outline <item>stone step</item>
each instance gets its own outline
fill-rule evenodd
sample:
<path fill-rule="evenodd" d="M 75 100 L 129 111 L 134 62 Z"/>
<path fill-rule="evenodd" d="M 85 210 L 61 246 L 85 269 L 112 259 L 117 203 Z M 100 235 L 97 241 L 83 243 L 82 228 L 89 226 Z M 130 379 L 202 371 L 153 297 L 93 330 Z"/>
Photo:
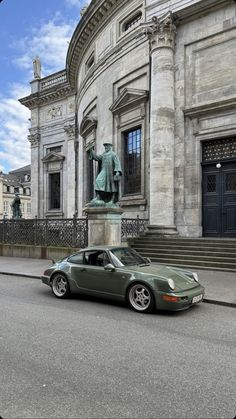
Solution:
<path fill-rule="evenodd" d="M 236 272 L 236 267 L 234 266 L 230 268 L 229 266 L 229 268 L 225 266 L 216 266 L 208 265 L 210 266 L 205 265 L 201 265 L 201 266 L 194 261 L 192 261 L 191 265 L 190 263 L 186 261 L 184 264 L 183 261 L 173 262 L 172 260 L 172 263 L 160 262 L 153 261 L 151 262 L 157 263 L 161 265 L 170 266 L 174 266 L 180 268 L 184 268 L 189 269 L 193 271 L 194 269 L 197 270 L 211 270 L 215 271 L 232 272 Z"/>
<path fill-rule="evenodd" d="M 207 246 L 211 245 L 213 247 L 217 246 L 220 247 L 232 247 L 232 248 L 236 247 L 236 240 L 221 240 L 223 241 L 215 240 L 195 240 L 189 239 L 191 240 L 183 239 L 175 239 L 177 240 L 170 239 L 148 238 L 142 236 L 138 238 L 134 238 L 127 240 L 131 243 L 148 243 L 159 244 L 168 246 L 172 245 L 191 246 Z"/>
<path fill-rule="evenodd" d="M 197 250 L 199 249 L 213 251 L 218 251 L 235 252 L 236 250 L 236 246 L 226 246 L 218 245 L 214 246 L 210 244 L 208 245 L 194 244 L 185 245 L 187 244 L 164 244 L 152 242 L 148 242 L 137 241 L 133 242 L 129 242 L 130 247 L 131 246 L 148 247 L 153 248 L 174 249 L 186 249 Z"/>
<path fill-rule="evenodd" d="M 194 259 L 196 261 L 201 261 L 201 260 L 206 262 L 210 261 L 214 262 L 215 261 L 218 263 L 222 262 L 229 263 L 235 263 L 235 267 L 236 265 L 236 258 L 234 257 L 227 257 L 221 258 L 223 257 L 213 255 L 209 256 L 209 255 L 205 256 L 200 254 L 201 255 L 195 255 L 189 254 L 191 255 L 184 254 L 183 256 L 180 252 L 180 254 L 174 254 L 174 255 L 170 253 L 168 254 L 162 254 L 160 255 L 156 252 L 152 252 L 144 250 L 145 251 L 139 252 L 140 254 L 145 257 L 160 259 L 173 259 L 173 258 L 177 260 L 180 259 L 190 260 Z M 135 250 L 137 249 L 134 246 Z"/>
<path fill-rule="evenodd" d="M 149 245 L 143 246 L 138 244 L 132 247 L 140 253 L 143 252 L 151 254 L 151 253 L 169 255 L 178 254 L 182 256 L 185 255 L 207 256 L 208 257 L 214 256 L 224 258 L 235 258 L 236 261 L 236 250 L 232 251 L 229 251 L 225 249 L 223 251 L 222 249 L 218 250 L 210 248 L 206 249 L 198 249 L 200 248 L 192 249 L 180 248 L 176 249 L 176 248 L 171 249 L 167 247 L 168 248 L 158 247 Z"/>
<path fill-rule="evenodd" d="M 214 261 L 207 261 L 191 259 L 186 260 L 185 258 L 180 259 L 170 258 L 163 258 L 151 257 L 149 256 L 152 262 L 154 262 L 170 266 L 190 267 L 194 267 L 200 269 L 209 269 L 216 270 L 214 269 L 226 271 L 227 270 L 231 271 L 236 272 L 236 263 L 230 263 L 219 261 L 218 262 Z"/>
<path fill-rule="evenodd" d="M 146 235 L 138 238 L 129 239 L 130 246 L 137 250 L 142 256 L 150 258 L 153 262 L 169 265 L 184 267 L 195 267 L 199 269 L 210 269 L 236 271 L 236 239 L 202 238 L 186 238 L 179 237 L 163 238 L 153 235 Z"/>

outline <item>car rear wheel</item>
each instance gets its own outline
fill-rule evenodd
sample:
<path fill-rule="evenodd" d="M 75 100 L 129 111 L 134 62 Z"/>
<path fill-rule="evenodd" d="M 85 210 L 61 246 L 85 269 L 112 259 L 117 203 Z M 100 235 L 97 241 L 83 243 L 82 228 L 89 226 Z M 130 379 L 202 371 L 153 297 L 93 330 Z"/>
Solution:
<path fill-rule="evenodd" d="M 154 308 L 154 298 L 152 292 L 149 288 L 149 287 L 141 283 L 136 283 L 129 288 L 127 296 L 130 307 L 136 311 L 145 313 L 146 312 L 152 312 Z"/>
<path fill-rule="evenodd" d="M 64 274 L 59 273 L 55 275 L 54 274 L 51 285 L 53 294 L 58 298 L 67 298 L 70 294 L 70 289 L 68 281 Z"/>

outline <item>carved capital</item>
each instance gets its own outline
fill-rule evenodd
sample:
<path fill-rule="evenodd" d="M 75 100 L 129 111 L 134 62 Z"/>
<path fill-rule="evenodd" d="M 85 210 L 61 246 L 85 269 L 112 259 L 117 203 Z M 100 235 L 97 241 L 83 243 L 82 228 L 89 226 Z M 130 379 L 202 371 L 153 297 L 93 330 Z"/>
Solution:
<path fill-rule="evenodd" d="M 76 131 L 75 128 L 75 124 L 73 123 L 68 122 L 64 124 L 64 129 L 68 137 L 68 139 L 75 139 L 75 135 Z"/>
<path fill-rule="evenodd" d="M 40 139 L 40 135 L 38 131 L 36 131 L 29 129 L 30 135 L 28 135 L 28 140 L 30 143 L 32 148 L 34 147 L 38 147 L 39 145 Z"/>
<path fill-rule="evenodd" d="M 151 51 L 152 51 L 158 48 L 169 48 L 174 49 L 176 29 L 174 22 L 173 16 L 171 12 L 169 12 L 160 18 L 158 18 L 155 16 L 152 17 L 152 21 L 145 24 L 143 31 L 149 38 L 151 47 Z"/>

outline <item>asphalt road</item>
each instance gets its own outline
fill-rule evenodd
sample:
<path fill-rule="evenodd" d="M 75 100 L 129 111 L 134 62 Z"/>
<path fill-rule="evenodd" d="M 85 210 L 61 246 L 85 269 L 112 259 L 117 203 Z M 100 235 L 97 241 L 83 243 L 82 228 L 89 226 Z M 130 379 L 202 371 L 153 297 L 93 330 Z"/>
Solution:
<path fill-rule="evenodd" d="M 53 297 L 49 288 L 36 279 L 14 277 L 1 275 L 0 280 L 0 415 L 4 418 L 141 418 L 234 418 L 236 413 L 236 309 L 202 303 L 187 311 L 175 314 L 169 313 L 159 313 L 148 315 L 133 312 L 124 305 L 83 298 L 76 296 L 69 300 L 59 300 Z"/>

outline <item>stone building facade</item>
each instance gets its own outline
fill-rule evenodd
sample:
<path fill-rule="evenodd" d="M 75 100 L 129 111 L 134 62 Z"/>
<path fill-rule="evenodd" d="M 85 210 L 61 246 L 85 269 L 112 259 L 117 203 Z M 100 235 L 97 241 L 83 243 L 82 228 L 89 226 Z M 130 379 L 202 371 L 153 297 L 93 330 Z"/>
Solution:
<path fill-rule="evenodd" d="M 21 210 L 22 218 L 26 219 L 30 219 L 32 217 L 31 212 L 31 169 L 30 165 L 28 165 L 12 171 L 6 174 L 4 173 L 0 173 L 0 219 L 12 219 L 13 215 L 13 211 L 11 205 L 14 199 L 16 191 L 18 193 L 21 201 L 20 210 Z"/>
<path fill-rule="evenodd" d="M 236 12 L 236 4 L 234 0 L 92 0 L 82 16 L 69 44 L 65 70 L 44 78 L 36 77 L 31 83 L 33 93 L 20 101 L 31 110 L 31 125 L 29 138 L 32 154 L 32 214 L 41 217 L 72 217 L 74 213 L 82 217 L 84 205 L 93 197 L 93 184 L 97 168 L 95 163 L 88 159 L 88 150 L 92 146 L 98 154 L 103 152 L 103 142 L 112 142 L 114 151 L 120 156 L 123 168 L 120 204 L 124 210 L 123 217 L 149 218 L 149 229 L 160 233 L 199 237 L 203 236 L 236 237 Z"/>

